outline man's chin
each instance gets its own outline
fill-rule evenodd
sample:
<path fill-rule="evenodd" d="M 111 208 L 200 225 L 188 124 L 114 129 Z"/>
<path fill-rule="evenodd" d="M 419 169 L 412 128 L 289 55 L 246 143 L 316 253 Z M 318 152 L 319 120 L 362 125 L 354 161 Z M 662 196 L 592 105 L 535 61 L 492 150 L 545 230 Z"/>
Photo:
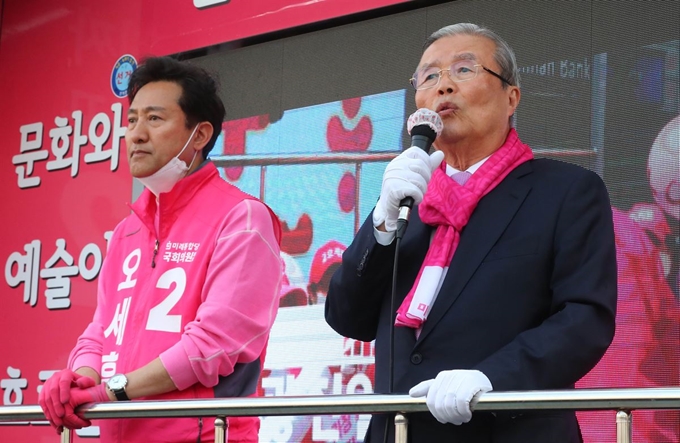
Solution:
<path fill-rule="evenodd" d="M 135 178 L 144 178 L 149 176 L 153 174 L 159 168 L 155 168 L 153 162 L 147 161 L 151 159 L 141 156 L 136 156 L 129 159 L 128 167 L 131 176 Z"/>
<path fill-rule="evenodd" d="M 139 168 L 130 168 L 130 174 L 133 178 L 142 179 L 146 177 L 148 177 L 153 174 L 154 171 L 149 171 L 145 169 Z"/>
<path fill-rule="evenodd" d="M 442 145 L 451 145 L 455 144 L 459 142 L 464 138 L 460 131 L 456 131 L 452 129 L 449 129 L 445 127 L 441 134 L 437 137 L 437 141 Z"/>

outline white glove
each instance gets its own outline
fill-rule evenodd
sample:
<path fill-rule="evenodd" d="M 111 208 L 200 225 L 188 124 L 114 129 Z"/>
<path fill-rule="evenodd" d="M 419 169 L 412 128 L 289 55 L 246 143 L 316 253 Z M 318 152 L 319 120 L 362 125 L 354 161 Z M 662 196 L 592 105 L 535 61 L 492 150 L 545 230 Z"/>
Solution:
<path fill-rule="evenodd" d="M 406 197 L 412 197 L 415 204 L 419 204 L 422 200 L 433 171 L 439 166 L 444 158 L 444 153 L 436 150 L 431 156 L 418 147 L 411 147 L 394 158 L 387 166 L 383 176 L 381 194 L 373 213 L 373 223 L 376 228 L 385 223 L 386 231 L 395 231 L 397 227 L 397 220 L 399 213 L 399 203 Z"/>
<path fill-rule="evenodd" d="M 479 370 L 449 370 L 440 372 L 435 379 L 426 380 L 411 388 L 408 394 L 412 397 L 418 397 L 427 396 L 426 403 L 430 412 L 441 423 L 450 423 L 457 425 L 469 422 L 472 417 L 472 411 L 478 400 L 479 394 L 493 390 L 490 380 Z"/>

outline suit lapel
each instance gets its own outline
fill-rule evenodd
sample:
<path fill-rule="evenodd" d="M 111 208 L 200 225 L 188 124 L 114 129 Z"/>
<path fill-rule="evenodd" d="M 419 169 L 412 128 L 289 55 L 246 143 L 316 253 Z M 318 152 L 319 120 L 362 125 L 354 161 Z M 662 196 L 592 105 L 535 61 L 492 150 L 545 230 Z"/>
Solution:
<path fill-rule="evenodd" d="M 451 307 L 481 263 L 484 258 L 500 237 L 507 227 L 522 204 L 531 188 L 529 184 L 518 179 L 532 171 L 529 161 L 519 166 L 513 171 L 493 190 L 482 199 L 472 215 L 461 236 L 461 240 L 455 253 L 442 286 L 418 340 L 418 344 L 423 340 Z"/>

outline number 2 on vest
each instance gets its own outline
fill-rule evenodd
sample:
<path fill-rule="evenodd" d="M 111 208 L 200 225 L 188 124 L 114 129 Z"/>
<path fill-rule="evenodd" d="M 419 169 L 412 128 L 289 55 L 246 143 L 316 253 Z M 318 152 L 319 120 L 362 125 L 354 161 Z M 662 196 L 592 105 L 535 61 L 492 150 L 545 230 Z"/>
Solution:
<path fill-rule="evenodd" d="M 170 289 L 173 284 L 175 284 L 174 288 L 166 298 L 150 310 L 146 326 L 146 330 L 151 330 L 169 332 L 180 332 L 181 328 L 181 315 L 170 315 L 169 313 L 174 306 L 178 303 L 184 293 L 186 286 L 186 274 L 183 268 L 178 267 L 169 270 L 162 274 L 157 283 L 156 287 L 162 289 Z"/>

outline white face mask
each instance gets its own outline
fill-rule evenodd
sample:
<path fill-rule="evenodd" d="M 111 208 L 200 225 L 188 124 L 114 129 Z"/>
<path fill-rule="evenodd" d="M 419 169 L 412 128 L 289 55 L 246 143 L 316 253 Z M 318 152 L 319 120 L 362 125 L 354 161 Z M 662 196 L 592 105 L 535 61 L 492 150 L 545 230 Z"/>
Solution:
<path fill-rule="evenodd" d="M 173 157 L 169 162 L 152 175 L 137 179 L 157 197 L 162 193 L 165 193 L 170 191 L 178 181 L 184 177 L 193 164 L 195 158 L 198 151 L 195 152 L 190 165 L 188 167 L 185 162 L 178 158 L 186 148 L 196 132 L 198 125 L 196 125 L 189 138 L 182 149 L 177 156 Z"/>

